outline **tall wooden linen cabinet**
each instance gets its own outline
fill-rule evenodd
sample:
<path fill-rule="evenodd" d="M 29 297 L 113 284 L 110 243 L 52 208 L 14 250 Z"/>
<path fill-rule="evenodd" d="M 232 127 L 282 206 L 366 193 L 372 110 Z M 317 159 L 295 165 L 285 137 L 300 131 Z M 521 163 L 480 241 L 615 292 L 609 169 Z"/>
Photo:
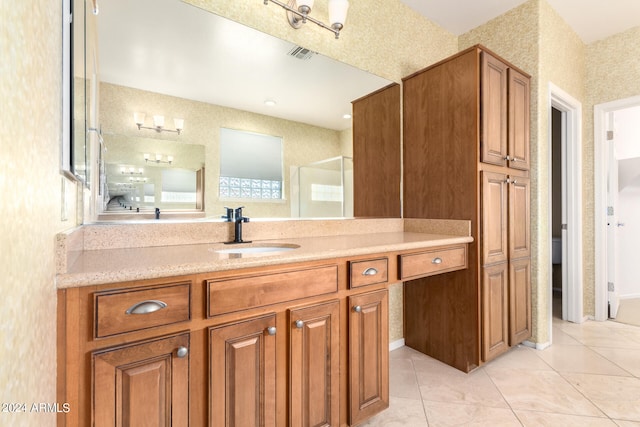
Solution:
<path fill-rule="evenodd" d="M 405 340 L 407 345 L 467 372 L 531 336 L 530 240 L 530 142 L 529 105 L 530 99 L 529 76 L 485 48 L 477 45 L 403 79 L 403 210 L 405 218 L 422 218 L 471 220 L 471 231 L 474 241 L 469 248 L 469 269 L 407 282 L 405 286 Z"/>

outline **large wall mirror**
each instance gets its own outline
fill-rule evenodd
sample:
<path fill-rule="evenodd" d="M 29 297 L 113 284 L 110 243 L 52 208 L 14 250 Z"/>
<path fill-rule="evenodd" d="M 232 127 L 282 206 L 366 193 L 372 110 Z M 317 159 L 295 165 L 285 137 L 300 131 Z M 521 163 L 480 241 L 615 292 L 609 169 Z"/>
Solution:
<path fill-rule="evenodd" d="M 91 194 L 98 220 L 153 218 L 157 207 L 162 219 L 176 215 L 219 219 L 226 206 L 245 206 L 245 214 L 251 218 L 352 217 L 351 160 L 351 102 L 392 82 L 177 0 L 112 0 L 101 2 L 98 16 L 92 16 L 92 0 L 86 0 L 87 32 L 94 24 L 97 58 L 85 69 L 97 68 L 97 86 L 86 85 L 82 95 L 99 99 L 94 109 L 98 118 L 96 140 L 88 144 L 94 147 Z M 275 137 L 281 141 L 282 177 L 281 197 L 270 200 L 251 200 L 221 190 L 221 134 L 223 129 Z M 170 189 L 168 199 L 163 198 L 163 188 Z M 79 95 L 75 104 L 88 102 Z M 185 171 L 183 175 L 166 172 L 173 170 Z M 169 183 L 178 175 L 184 178 Z"/>

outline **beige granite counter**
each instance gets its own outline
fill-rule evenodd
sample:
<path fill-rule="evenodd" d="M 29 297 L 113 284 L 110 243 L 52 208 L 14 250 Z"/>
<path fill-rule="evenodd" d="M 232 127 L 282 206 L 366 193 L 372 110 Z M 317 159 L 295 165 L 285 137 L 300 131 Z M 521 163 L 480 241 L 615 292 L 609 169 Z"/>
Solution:
<path fill-rule="evenodd" d="M 58 236 L 58 273 L 56 281 L 57 288 L 63 288 L 202 273 L 271 265 L 417 249 L 471 242 L 468 221 L 376 219 L 370 220 L 318 221 L 302 221 L 284 225 L 273 222 L 248 223 L 243 237 L 253 239 L 253 244 L 227 245 L 221 242 L 228 240 L 226 224 L 203 223 L 199 226 L 179 224 L 88 226 Z M 300 246 L 294 250 L 244 254 L 229 254 L 216 252 L 236 247 L 287 244 Z"/>

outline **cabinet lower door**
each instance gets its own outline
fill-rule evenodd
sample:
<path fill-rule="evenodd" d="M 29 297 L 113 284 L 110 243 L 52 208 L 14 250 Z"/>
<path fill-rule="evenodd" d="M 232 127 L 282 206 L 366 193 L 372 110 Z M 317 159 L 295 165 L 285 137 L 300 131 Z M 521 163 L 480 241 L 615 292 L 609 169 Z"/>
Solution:
<path fill-rule="evenodd" d="M 530 258 L 510 261 L 509 285 L 510 305 L 510 319 L 509 323 L 510 335 L 510 345 L 514 346 L 531 337 L 532 330 L 531 303 L 531 285 Z"/>
<path fill-rule="evenodd" d="M 261 317 L 209 329 L 210 378 L 209 383 L 209 425 L 217 427 L 243 427 L 247 426 L 264 427 L 275 427 L 276 415 L 276 321 L 275 314 Z"/>
<path fill-rule="evenodd" d="M 339 300 L 330 303 L 313 305 L 289 310 L 289 318 L 291 327 L 290 342 L 290 425 L 304 427 L 339 426 Z"/>
<path fill-rule="evenodd" d="M 508 262 L 498 264 L 482 268 L 482 359 L 486 362 L 507 351 L 509 347 L 508 324 L 509 320 L 508 269 Z"/>
<path fill-rule="evenodd" d="M 350 425 L 355 425 L 389 407 L 389 365 L 388 320 L 388 298 L 387 289 L 348 297 L 349 309 L 349 361 Z"/>
<path fill-rule="evenodd" d="M 177 335 L 93 353 L 93 425 L 97 427 L 104 426 L 146 426 L 187 427 L 189 422 L 189 333 Z"/>

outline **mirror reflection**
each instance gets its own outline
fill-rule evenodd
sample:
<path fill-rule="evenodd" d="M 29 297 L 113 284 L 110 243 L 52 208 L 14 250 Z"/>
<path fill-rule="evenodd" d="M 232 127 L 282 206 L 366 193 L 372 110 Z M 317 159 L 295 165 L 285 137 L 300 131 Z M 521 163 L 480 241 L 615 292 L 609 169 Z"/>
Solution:
<path fill-rule="evenodd" d="M 245 206 L 246 215 L 253 218 L 352 217 L 351 131 L 350 102 L 391 83 L 386 80 L 176 0 L 112 0 L 102 4 L 96 20 L 99 58 L 99 119 L 104 145 L 100 152 L 103 164 L 100 173 L 98 205 L 98 220 L 154 218 L 157 207 L 161 210 L 161 219 L 177 212 L 192 217 L 219 218 L 224 212 L 223 206 Z M 223 128 L 281 139 L 281 197 L 259 200 L 224 191 L 221 185 L 221 135 Z M 178 181 L 172 170 L 182 170 L 193 178 Z"/>

